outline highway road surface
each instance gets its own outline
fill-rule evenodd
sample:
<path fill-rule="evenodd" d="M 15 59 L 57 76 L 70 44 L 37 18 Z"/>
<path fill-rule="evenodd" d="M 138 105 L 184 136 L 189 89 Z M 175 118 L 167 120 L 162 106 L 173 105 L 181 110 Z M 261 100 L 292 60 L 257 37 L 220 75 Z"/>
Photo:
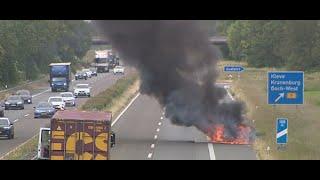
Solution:
<path fill-rule="evenodd" d="M 33 94 L 33 104 L 29 105 L 25 105 L 25 110 L 11 110 L 5 111 L 5 117 L 7 117 L 14 123 L 15 131 L 15 138 L 11 140 L 7 140 L 6 138 L 0 138 L 0 158 L 4 155 L 28 140 L 37 134 L 38 134 L 40 127 L 48 127 L 50 120 L 48 119 L 34 119 L 33 113 L 34 111 L 33 107 L 38 103 L 42 101 L 47 101 L 49 97 L 58 95 L 61 93 L 52 93 L 50 88 L 49 90 L 49 85 L 40 88 L 34 92 L 30 92 Z M 104 73 L 97 75 L 99 76 L 90 78 L 87 80 L 83 80 L 73 81 L 69 91 L 73 91 L 73 86 L 78 83 L 88 83 L 92 87 L 91 92 L 93 96 L 106 89 L 113 84 L 123 75 L 113 75 L 113 73 Z M 76 101 L 77 107 L 81 106 L 88 98 L 77 98 Z M 128 67 L 126 73 L 129 74 L 131 70 Z M 68 107 L 65 109 L 73 109 L 73 107 Z"/>
<path fill-rule="evenodd" d="M 111 149 L 111 159 L 116 160 L 255 160 L 256 156 L 254 151 L 250 145 L 225 145 L 208 143 L 207 137 L 195 128 L 193 127 L 183 127 L 172 125 L 169 120 L 164 117 L 164 111 L 154 98 L 144 95 L 138 95 L 127 109 L 113 124 L 113 130 L 116 134 L 116 146 Z M 226 102 L 234 99 L 230 96 L 225 97 Z"/>

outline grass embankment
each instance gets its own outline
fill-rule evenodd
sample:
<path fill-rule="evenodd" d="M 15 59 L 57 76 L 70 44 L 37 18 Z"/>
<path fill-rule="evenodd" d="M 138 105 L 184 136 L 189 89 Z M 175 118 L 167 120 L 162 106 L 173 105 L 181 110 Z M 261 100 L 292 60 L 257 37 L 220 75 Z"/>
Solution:
<path fill-rule="evenodd" d="M 10 153 L 7 154 L 1 159 L 0 160 L 29 160 L 35 157 L 37 152 L 38 141 L 39 137 L 40 136 L 36 135 L 26 142 L 10 152 Z"/>
<path fill-rule="evenodd" d="M 254 146 L 257 152 L 258 159 L 320 159 L 320 135 L 319 131 L 320 123 L 318 119 L 320 115 L 319 107 L 320 103 L 320 73 L 305 73 L 305 104 L 300 106 L 278 106 L 274 107 L 267 104 L 267 71 L 280 71 L 284 69 L 273 69 L 263 68 L 259 69 L 246 67 L 245 72 L 241 73 L 240 79 L 234 75 L 232 86 L 232 90 L 236 97 L 236 98 L 246 102 L 247 110 L 247 117 L 253 121 L 259 135 Z M 277 150 L 277 146 L 275 141 L 276 137 L 276 119 L 281 117 L 285 117 L 289 119 L 289 133 L 288 144 L 286 150 L 282 151 Z M 237 62 L 223 62 L 220 64 L 237 64 Z M 269 145 L 271 150 L 269 155 L 266 150 Z M 227 77 L 224 72 L 221 77 Z"/>
<path fill-rule="evenodd" d="M 138 74 L 135 74 L 131 76 L 126 76 L 120 79 L 111 87 L 97 95 L 97 96 L 90 99 L 81 107 L 82 110 L 91 111 L 108 111 L 112 112 L 113 117 L 116 117 L 120 112 L 137 93 L 139 90 L 140 82 L 138 76 Z"/>

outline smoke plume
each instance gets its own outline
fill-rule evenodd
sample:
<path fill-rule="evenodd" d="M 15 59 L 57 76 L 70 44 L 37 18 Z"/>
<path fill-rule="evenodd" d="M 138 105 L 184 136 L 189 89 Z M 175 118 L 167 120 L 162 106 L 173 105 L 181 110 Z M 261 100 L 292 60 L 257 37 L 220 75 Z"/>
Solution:
<path fill-rule="evenodd" d="M 194 126 L 206 133 L 210 132 L 210 128 L 216 124 L 223 124 L 226 130 L 233 136 L 235 136 L 236 126 L 243 122 L 242 113 L 243 105 L 237 102 L 227 103 L 221 103 L 220 100 L 224 98 L 226 94 L 224 89 L 215 85 L 218 74 L 216 70 L 217 59 L 217 52 L 209 42 L 208 34 L 200 28 L 198 21 L 171 21 L 122 20 L 120 21 L 108 20 L 95 22 L 107 39 L 109 40 L 113 47 L 127 63 L 133 65 L 140 71 L 142 80 L 141 89 L 141 93 L 154 96 L 165 109 L 166 117 L 170 119 L 174 124 L 184 126 Z"/>

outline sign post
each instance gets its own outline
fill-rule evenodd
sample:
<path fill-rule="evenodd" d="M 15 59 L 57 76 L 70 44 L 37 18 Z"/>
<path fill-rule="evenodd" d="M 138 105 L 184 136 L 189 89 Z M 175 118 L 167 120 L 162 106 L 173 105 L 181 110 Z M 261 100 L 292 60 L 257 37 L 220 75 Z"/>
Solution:
<path fill-rule="evenodd" d="M 277 132 L 276 135 L 276 140 L 278 147 L 278 149 L 283 149 L 288 142 L 288 119 L 286 118 L 279 118 L 277 119 L 276 128 L 277 129 L 276 132 Z"/>

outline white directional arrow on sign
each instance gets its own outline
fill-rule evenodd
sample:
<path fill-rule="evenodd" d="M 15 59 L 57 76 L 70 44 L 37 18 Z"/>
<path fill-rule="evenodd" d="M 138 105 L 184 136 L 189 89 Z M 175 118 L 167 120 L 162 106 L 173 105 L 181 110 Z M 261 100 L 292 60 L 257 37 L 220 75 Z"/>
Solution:
<path fill-rule="evenodd" d="M 276 100 L 274 101 L 277 102 L 282 98 L 284 98 L 285 93 L 280 93 Z"/>

